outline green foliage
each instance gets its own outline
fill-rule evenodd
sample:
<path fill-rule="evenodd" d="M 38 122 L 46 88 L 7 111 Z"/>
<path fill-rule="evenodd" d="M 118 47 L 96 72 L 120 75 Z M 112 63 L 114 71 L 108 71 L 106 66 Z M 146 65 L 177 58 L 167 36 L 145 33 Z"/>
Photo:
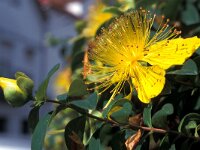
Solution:
<path fill-rule="evenodd" d="M 66 144 L 69 150 L 78 149 L 84 149 L 84 145 L 87 145 L 95 131 L 97 130 L 98 126 L 97 127 L 98 121 L 94 120 L 95 119 L 88 118 L 85 116 L 81 116 L 79 117 L 74 119 L 69 122 L 65 128 L 65 136 Z M 72 143 L 76 143 L 75 147 L 74 144 Z"/>
<path fill-rule="evenodd" d="M 190 113 L 188 114 L 184 117 L 183 118 L 180 123 L 178 129 L 178 131 L 186 134 L 190 135 L 192 134 L 191 129 L 195 129 L 195 136 L 199 137 L 197 136 L 199 136 L 198 133 L 200 122 L 200 114 L 196 113 Z"/>
<path fill-rule="evenodd" d="M 174 110 L 173 105 L 168 103 L 166 104 L 158 111 L 153 115 L 152 119 L 152 123 L 154 127 L 162 128 L 166 128 L 167 126 L 167 116 L 173 114 Z"/>
<path fill-rule="evenodd" d="M 74 80 L 70 86 L 68 93 L 68 96 L 71 97 L 81 97 L 87 94 L 88 93 L 87 88 L 84 82 L 82 81 L 84 80 L 79 79 L 75 79 L 77 80 Z"/>
<path fill-rule="evenodd" d="M 49 114 L 45 115 L 43 118 L 42 117 L 39 121 L 33 133 L 31 147 L 32 150 L 42 150 L 43 148 L 45 135 L 46 135 L 47 128 L 50 122 L 52 115 L 53 114 Z"/>
<path fill-rule="evenodd" d="M 94 110 L 96 107 L 98 98 L 97 93 L 94 93 L 90 95 L 85 99 L 81 100 L 78 100 L 70 102 L 70 104 L 73 104 L 79 107 L 88 110 L 86 109 L 90 110 Z"/>
<path fill-rule="evenodd" d="M 123 123 L 127 123 L 128 121 L 129 116 L 132 114 L 132 106 L 131 101 L 130 101 L 126 99 L 116 99 L 118 100 L 113 100 L 111 104 L 103 111 L 103 116 L 105 117 L 112 118 L 114 120 L 123 124 Z"/>
<path fill-rule="evenodd" d="M 152 104 L 151 103 L 146 107 L 144 108 L 143 113 L 143 117 L 144 125 L 149 126 L 147 127 L 152 127 L 152 121 L 151 116 Z"/>
<path fill-rule="evenodd" d="M 194 24 L 199 23 L 200 19 L 199 12 L 198 14 L 198 9 L 190 2 L 188 1 L 186 5 L 186 10 L 184 10 L 181 14 L 181 18 L 184 24 L 185 23 L 186 25 L 190 25 Z"/>
<path fill-rule="evenodd" d="M 184 75 L 197 75 L 198 73 L 198 69 L 196 63 L 191 59 L 190 59 L 186 61 L 180 70 L 177 70 L 168 72 L 168 74 Z"/>
<path fill-rule="evenodd" d="M 29 128 L 32 134 L 34 132 L 35 128 L 37 125 L 39 121 L 39 111 L 40 107 L 34 107 L 30 112 L 28 118 L 28 122 Z"/>
<path fill-rule="evenodd" d="M 106 7 L 103 11 L 103 12 L 115 14 L 113 15 L 119 15 L 123 13 L 118 7 L 110 6 L 112 7 Z"/>
<path fill-rule="evenodd" d="M 46 93 L 49 82 L 50 79 L 53 74 L 58 70 L 60 65 L 58 64 L 54 66 L 49 72 L 46 78 L 40 85 L 35 95 L 36 104 L 37 106 L 42 105 L 40 104 L 46 100 Z"/>

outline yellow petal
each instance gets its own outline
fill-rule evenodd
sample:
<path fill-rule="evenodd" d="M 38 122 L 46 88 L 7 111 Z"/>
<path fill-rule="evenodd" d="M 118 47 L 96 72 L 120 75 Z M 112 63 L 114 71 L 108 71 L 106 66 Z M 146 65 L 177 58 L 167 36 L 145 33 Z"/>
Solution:
<path fill-rule="evenodd" d="M 2 87 L 2 89 L 9 88 L 15 89 L 17 91 L 22 92 L 20 88 L 19 88 L 17 84 L 17 80 L 7 78 L 1 77 L 0 78 L 0 87 Z"/>
<path fill-rule="evenodd" d="M 132 81 L 136 89 L 138 94 L 138 98 L 144 103 L 148 103 L 150 102 L 151 98 L 155 97 L 160 94 L 164 86 L 165 82 L 165 71 L 159 67 L 157 66 L 155 66 L 145 67 L 138 64 L 138 65 L 135 66 L 133 70 L 133 74 L 134 78 L 132 78 Z"/>
<path fill-rule="evenodd" d="M 184 63 L 187 58 L 189 58 L 200 45 L 200 39 L 196 37 L 191 37 L 193 38 L 185 38 L 187 39 L 180 38 L 169 40 L 167 40 L 161 41 L 147 48 L 146 53 L 143 59 L 142 60 L 147 62 L 151 64 L 152 65 L 157 65 L 162 68 L 165 69 L 167 69 L 173 65 L 180 65 Z"/>

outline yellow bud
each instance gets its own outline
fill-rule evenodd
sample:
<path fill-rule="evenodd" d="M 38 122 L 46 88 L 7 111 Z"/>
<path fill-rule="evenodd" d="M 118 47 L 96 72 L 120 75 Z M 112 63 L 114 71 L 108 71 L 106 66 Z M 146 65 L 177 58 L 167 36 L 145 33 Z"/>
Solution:
<path fill-rule="evenodd" d="M 8 103 L 14 107 L 21 106 L 26 103 L 28 99 L 26 98 L 28 97 L 26 93 L 21 90 L 17 84 L 17 80 L 1 77 L 0 78 L 0 87 L 2 88 L 4 95 L 5 99 Z"/>

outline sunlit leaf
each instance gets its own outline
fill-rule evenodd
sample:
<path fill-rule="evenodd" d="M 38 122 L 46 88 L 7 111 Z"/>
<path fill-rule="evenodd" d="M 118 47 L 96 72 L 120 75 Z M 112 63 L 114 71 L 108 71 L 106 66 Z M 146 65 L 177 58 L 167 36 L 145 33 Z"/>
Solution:
<path fill-rule="evenodd" d="M 196 128 L 197 124 L 195 121 L 191 120 L 192 121 L 189 121 L 187 125 L 184 127 L 187 129 L 192 129 Z"/>
<path fill-rule="evenodd" d="M 190 134 L 189 129 L 188 131 L 188 127 L 192 127 L 191 126 L 194 128 L 197 126 L 194 126 L 200 123 L 200 114 L 196 113 L 190 113 L 188 114 L 182 118 L 181 122 L 180 123 L 178 129 L 179 132 L 182 132 L 186 134 Z"/>

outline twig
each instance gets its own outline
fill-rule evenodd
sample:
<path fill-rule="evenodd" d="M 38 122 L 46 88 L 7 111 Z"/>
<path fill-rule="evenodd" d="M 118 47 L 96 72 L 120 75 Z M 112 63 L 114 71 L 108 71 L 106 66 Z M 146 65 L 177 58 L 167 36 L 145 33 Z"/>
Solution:
<path fill-rule="evenodd" d="M 200 138 L 198 137 L 188 136 L 182 133 L 172 130 L 166 130 L 158 128 L 151 127 L 147 127 L 143 126 L 130 124 L 124 125 L 121 124 L 113 120 L 105 119 L 107 118 L 101 118 L 93 115 L 89 113 L 88 112 L 81 109 L 78 109 L 78 107 L 72 104 L 69 104 L 54 100 L 46 100 L 46 102 L 54 103 L 57 104 L 62 105 L 67 108 L 70 108 L 77 111 L 78 112 L 85 115 L 89 117 L 97 120 L 103 122 L 111 124 L 114 126 L 116 126 L 126 128 L 130 128 L 134 130 L 136 130 L 140 129 L 144 131 L 155 132 L 153 133 L 168 134 L 177 135 L 181 137 L 188 138 L 198 141 L 200 141 Z"/>

